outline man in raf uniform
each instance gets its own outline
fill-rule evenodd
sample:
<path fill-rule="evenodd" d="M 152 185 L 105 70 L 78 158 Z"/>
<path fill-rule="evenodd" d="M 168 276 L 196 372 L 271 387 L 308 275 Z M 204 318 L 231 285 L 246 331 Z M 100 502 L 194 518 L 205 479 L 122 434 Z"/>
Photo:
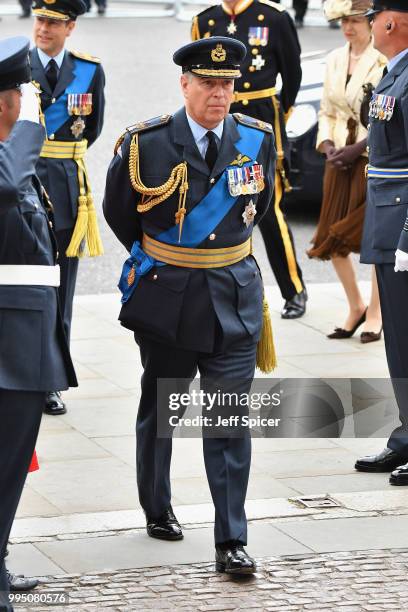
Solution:
<path fill-rule="evenodd" d="M 288 319 L 301 317 L 305 312 L 307 296 L 300 268 L 296 260 L 293 236 L 281 208 L 284 191 L 290 189 L 287 177 L 289 154 L 289 145 L 285 129 L 285 118 L 295 101 L 301 81 L 300 46 L 292 19 L 280 4 L 266 0 L 226 0 L 222 4 L 208 8 L 194 18 L 192 28 L 192 40 L 218 35 L 229 36 L 244 43 L 247 48 L 247 55 L 241 68 L 242 76 L 237 81 L 231 111 L 243 113 L 273 124 L 277 151 L 277 166 L 274 203 L 259 224 L 270 264 L 285 302 L 281 317 Z M 282 88 L 278 98 L 275 87 L 278 73 L 282 80 Z"/>
<path fill-rule="evenodd" d="M 398 467 L 408 461 L 408 326 L 405 314 L 408 308 L 408 225 L 407 215 L 408 193 L 408 8 L 406 0 L 376 0 L 368 14 L 373 21 L 374 46 L 387 57 L 388 63 L 383 77 L 373 94 L 369 114 L 370 120 L 368 142 L 369 162 L 367 170 L 368 178 L 368 191 L 367 206 L 361 253 L 362 263 L 375 263 L 379 288 L 387 359 L 397 401 L 402 425 L 393 431 L 384 450 L 377 455 L 368 456 L 357 460 L 355 467 L 358 471 L 391 472 L 390 483 L 396 485 L 408 485 L 408 464 Z"/>
<path fill-rule="evenodd" d="M 9 585 L 4 563 L 7 542 L 33 453 L 41 420 L 46 391 L 50 388 L 66 389 L 77 384 L 58 308 L 59 267 L 56 262 L 56 244 L 50 228 L 46 210 L 47 200 L 35 172 L 35 167 L 44 139 L 44 128 L 39 124 L 38 99 L 32 91 L 30 105 L 30 85 L 24 85 L 25 90 L 21 98 L 20 85 L 30 80 L 28 39 L 19 37 L 0 41 L 0 421 L 0 610 L 8 611 L 13 609 L 8 600 Z"/>
<path fill-rule="evenodd" d="M 131 254 L 124 267 L 120 284 L 123 293 L 120 317 L 122 325 L 134 331 L 144 369 L 141 397 L 137 420 L 137 477 L 140 502 L 146 514 L 148 536 L 170 540 L 180 539 L 184 536 L 171 507 L 170 476 L 171 438 L 157 437 L 157 408 L 164 409 L 157 401 L 157 379 L 193 379 L 198 369 L 204 390 L 210 379 L 228 378 L 237 381 L 234 392 L 248 392 L 253 378 L 263 312 L 263 287 L 259 269 L 251 253 L 250 243 L 253 227 L 265 213 L 273 193 L 275 150 L 271 125 L 239 114 L 229 115 L 234 79 L 240 77 L 239 66 L 246 53 L 243 43 L 224 37 L 216 37 L 186 45 L 174 53 L 174 62 L 182 67 L 181 86 L 186 105 L 172 116 L 166 115 L 129 127 L 117 143 L 116 154 L 108 171 L 104 204 L 105 217 L 118 238 Z M 245 551 L 247 528 L 244 507 L 250 464 L 250 436 L 247 428 L 241 437 L 203 438 L 203 449 L 207 475 L 215 508 L 216 569 L 230 573 L 253 573 L 256 565 Z"/>
<path fill-rule="evenodd" d="M 96 215 L 84 158 L 87 148 L 92 145 L 101 133 L 104 115 L 104 73 L 98 59 L 78 52 L 65 50 L 65 43 L 75 28 L 77 16 L 83 14 L 86 8 L 82 0 L 56 0 L 51 4 L 46 0 L 35 0 L 33 11 L 35 18 L 33 34 L 35 46 L 30 53 L 33 80 L 41 90 L 41 103 L 47 135 L 37 167 L 38 175 L 49 195 L 54 207 L 55 229 L 60 257 L 61 274 L 60 299 L 65 331 L 69 343 L 72 314 L 72 307 L 78 268 L 78 258 L 88 252 L 92 257 L 103 253 L 97 226 Z M 66 408 L 58 389 L 48 389 L 45 413 L 56 415 L 66 413 Z"/>

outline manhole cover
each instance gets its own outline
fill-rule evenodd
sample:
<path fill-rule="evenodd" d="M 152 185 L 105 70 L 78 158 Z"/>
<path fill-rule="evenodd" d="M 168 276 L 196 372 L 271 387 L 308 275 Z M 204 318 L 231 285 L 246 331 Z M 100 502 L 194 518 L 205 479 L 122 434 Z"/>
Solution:
<path fill-rule="evenodd" d="M 329 496 L 327 495 L 325 496 L 316 496 L 291 498 L 290 501 L 298 504 L 304 507 L 311 508 L 320 508 L 337 507 L 341 507 L 341 504 Z"/>

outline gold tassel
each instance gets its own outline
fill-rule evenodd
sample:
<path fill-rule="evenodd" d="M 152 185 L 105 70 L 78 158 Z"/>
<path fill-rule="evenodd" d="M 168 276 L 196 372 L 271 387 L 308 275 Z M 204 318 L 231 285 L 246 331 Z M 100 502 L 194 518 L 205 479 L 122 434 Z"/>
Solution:
<path fill-rule="evenodd" d="M 88 193 L 87 198 L 87 207 L 88 215 L 87 232 L 86 237 L 89 254 L 91 257 L 103 255 L 104 251 L 98 225 L 96 210 L 94 204 L 93 198 L 91 193 Z"/>
<path fill-rule="evenodd" d="M 80 195 L 78 199 L 78 210 L 76 222 L 69 246 L 66 251 L 66 257 L 81 257 L 85 255 L 84 239 L 87 233 L 88 219 L 87 195 Z"/>
<path fill-rule="evenodd" d="M 257 345 L 256 364 L 258 369 L 265 373 L 269 373 L 276 368 L 277 364 L 275 349 L 274 345 L 272 328 L 268 302 L 264 296 L 263 303 L 263 320 L 260 338 Z"/>

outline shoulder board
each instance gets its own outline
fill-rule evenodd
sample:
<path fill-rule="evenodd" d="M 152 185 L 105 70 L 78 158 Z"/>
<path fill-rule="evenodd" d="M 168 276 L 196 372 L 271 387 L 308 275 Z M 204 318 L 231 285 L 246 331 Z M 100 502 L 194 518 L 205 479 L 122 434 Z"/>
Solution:
<path fill-rule="evenodd" d="M 276 2 L 274 2 L 270 0 L 259 0 L 259 2 L 265 5 L 267 5 L 276 10 L 280 12 L 285 12 L 286 10 L 286 8 L 280 4 Z"/>
<path fill-rule="evenodd" d="M 132 135 L 155 128 L 168 124 L 172 118 L 172 115 L 166 114 L 141 122 L 128 126 L 124 132 L 121 135 L 117 141 L 114 148 L 114 153 L 116 154 L 119 147 L 122 143 L 128 133 Z"/>
<path fill-rule="evenodd" d="M 74 50 L 69 50 L 70 54 L 79 59 L 87 61 L 94 63 L 101 63 L 100 59 L 91 55 Z"/>
<path fill-rule="evenodd" d="M 133 134 L 137 133 L 165 125 L 169 123 L 173 115 L 165 114 L 145 121 L 139 122 L 130 126 L 126 127 L 126 132 Z"/>
<path fill-rule="evenodd" d="M 240 113 L 233 113 L 233 116 L 236 121 L 244 125 L 252 128 L 261 130 L 269 133 L 273 133 L 273 129 L 271 124 Z"/>

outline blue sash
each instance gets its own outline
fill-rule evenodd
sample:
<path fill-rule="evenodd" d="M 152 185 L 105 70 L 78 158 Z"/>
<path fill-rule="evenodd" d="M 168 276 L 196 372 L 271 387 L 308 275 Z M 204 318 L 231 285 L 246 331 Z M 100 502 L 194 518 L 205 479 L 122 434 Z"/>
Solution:
<path fill-rule="evenodd" d="M 231 196 L 228 189 L 227 173 L 225 169 L 222 175 L 214 186 L 184 219 L 183 229 L 181 241 L 179 243 L 179 226 L 176 225 L 154 237 L 158 242 L 185 247 L 194 248 L 208 237 L 219 224 L 232 208 L 240 196 Z M 125 303 L 129 299 L 137 285 L 140 277 L 146 274 L 155 266 L 162 266 L 167 264 L 155 260 L 143 251 L 138 240 L 134 242 L 130 256 L 124 264 L 118 287 L 122 293 L 121 303 Z M 243 167 L 251 165 L 257 156 L 264 138 L 264 132 L 238 124 L 237 128 L 241 137 L 234 145 L 241 154 L 250 157 L 250 161 L 243 164 Z M 129 287 L 128 282 L 128 274 L 133 267 L 135 271 L 134 281 Z"/>
<path fill-rule="evenodd" d="M 74 78 L 65 90 L 64 94 L 58 98 L 56 102 L 48 107 L 45 111 L 45 118 L 47 134 L 54 134 L 69 118 L 67 103 L 68 99 L 68 94 L 75 93 L 86 93 L 89 88 L 96 70 L 96 64 L 76 58 L 74 60 Z"/>

